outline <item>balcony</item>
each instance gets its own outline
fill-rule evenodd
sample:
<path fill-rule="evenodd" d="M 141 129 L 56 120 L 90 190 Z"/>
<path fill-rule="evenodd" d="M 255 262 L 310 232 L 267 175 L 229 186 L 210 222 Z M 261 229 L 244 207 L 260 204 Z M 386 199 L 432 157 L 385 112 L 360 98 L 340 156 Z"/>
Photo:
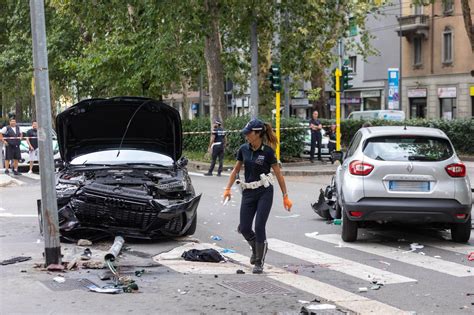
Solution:
<path fill-rule="evenodd" d="M 429 21 L 430 17 L 427 15 L 412 15 L 408 16 L 403 16 L 400 18 L 398 18 L 399 28 L 395 30 L 399 35 L 409 37 L 417 36 L 421 35 L 428 39 Z"/>

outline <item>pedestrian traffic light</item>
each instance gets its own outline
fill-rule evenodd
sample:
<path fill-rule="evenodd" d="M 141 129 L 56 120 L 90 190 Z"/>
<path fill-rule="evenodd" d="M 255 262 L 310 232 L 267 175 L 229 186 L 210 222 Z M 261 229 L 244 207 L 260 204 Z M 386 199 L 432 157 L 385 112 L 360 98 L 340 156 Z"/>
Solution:
<path fill-rule="evenodd" d="M 341 90 L 346 90 L 352 88 L 353 86 L 351 81 L 353 80 L 353 76 L 352 74 L 353 70 L 351 67 L 347 66 L 343 66 L 342 69 L 342 82 Z"/>
<path fill-rule="evenodd" d="M 280 91 L 281 89 L 281 78 L 280 65 L 278 64 L 272 64 L 269 70 L 268 80 L 270 81 L 271 89 L 274 91 Z"/>

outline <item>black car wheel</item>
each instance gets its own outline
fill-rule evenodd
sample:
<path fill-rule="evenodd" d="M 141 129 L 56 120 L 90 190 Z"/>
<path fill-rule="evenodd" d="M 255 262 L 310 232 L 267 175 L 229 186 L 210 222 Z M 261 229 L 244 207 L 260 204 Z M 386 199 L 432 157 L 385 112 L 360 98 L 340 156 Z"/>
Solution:
<path fill-rule="evenodd" d="M 471 233 L 471 217 L 469 216 L 465 223 L 454 223 L 451 227 L 451 233 L 452 239 L 454 242 L 465 243 L 469 241 Z"/>
<path fill-rule="evenodd" d="M 346 211 L 342 211 L 342 218 L 343 216 L 342 225 L 342 234 L 341 236 L 344 242 L 352 242 L 356 241 L 357 237 L 358 229 L 358 223 L 349 219 Z"/>
<path fill-rule="evenodd" d="M 184 236 L 192 235 L 196 232 L 197 224 L 197 212 L 193 219 L 191 224 L 187 231 L 184 234 Z"/>

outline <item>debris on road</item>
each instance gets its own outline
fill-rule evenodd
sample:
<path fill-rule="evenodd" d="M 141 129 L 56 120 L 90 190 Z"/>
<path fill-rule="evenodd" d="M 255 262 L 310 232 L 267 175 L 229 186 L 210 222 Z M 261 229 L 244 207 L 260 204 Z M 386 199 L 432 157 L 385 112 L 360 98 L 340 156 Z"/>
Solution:
<path fill-rule="evenodd" d="M 89 240 L 85 239 L 79 239 L 77 243 L 78 246 L 92 246 L 93 243 Z"/>
<path fill-rule="evenodd" d="M 56 276 L 58 277 L 54 277 L 53 280 L 54 281 L 58 283 L 63 283 L 67 280 L 62 276 Z"/>
<path fill-rule="evenodd" d="M 236 253 L 236 251 L 232 249 L 225 248 L 220 252 L 224 254 L 232 253 Z"/>
<path fill-rule="evenodd" d="M 138 291 L 139 290 L 138 285 L 134 282 L 131 283 L 127 285 L 122 288 L 123 290 L 123 292 L 128 293 L 134 293 Z"/>
<path fill-rule="evenodd" d="M 334 225 L 341 225 L 342 224 L 342 220 L 340 219 L 334 219 L 333 222 Z"/>
<path fill-rule="evenodd" d="M 474 252 L 470 252 L 468 255 L 467 259 L 470 261 L 474 261 Z"/>
<path fill-rule="evenodd" d="M 216 235 L 213 235 L 209 238 L 212 240 L 217 241 L 221 241 L 222 239 L 222 238 Z"/>
<path fill-rule="evenodd" d="M 298 300 L 299 303 L 304 304 L 310 304 L 310 301 L 302 300 Z"/>
<path fill-rule="evenodd" d="M 327 310 L 335 310 L 336 308 L 336 306 L 335 305 L 327 304 L 309 304 L 311 305 L 307 305 L 303 306 L 300 312 L 300 314 L 308 315 L 317 313 L 314 311 Z"/>
<path fill-rule="evenodd" d="M 64 271 L 65 267 L 64 265 L 58 264 L 51 264 L 47 266 L 47 270 L 50 271 Z"/>
<path fill-rule="evenodd" d="M 388 262 L 383 261 L 379 261 L 379 262 L 388 266 L 390 266 L 392 265 Z"/>
<path fill-rule="evenodd" d="M 89 290 L 95 292 L 100 293 L 113 294 L 117 294 L 123 292 L 123 289 L 114 287 L 106 287 L 102 288 L 94 284 L 90 284 L 86 286 Z"/>
<path fill-rule="evenodd" d="M 424 248 L 424 245 L 423 245 L 416 243 L 411 243 L 410 246 L 410 250 L 402 252 L 404 253 L 415 252 L 416 250 Z"/>
<path fill-rule="evenodd" d="M 81 255 L 81 260 L 90 260 L 92 256 L 92 253 L 90 249 L 88 248 L 86 248 Z"/>
<path fill-rule="evenodd" d="M 190 261 L 205 262 L 209 262 L 218 263 L 222 261 L 225 261 L 225 259 L 219 252 L 214 249 L 205 249 L 201 250 L 197 249 L 193 249 L 186 251 L 180 256 L 185 260 Z"/>
<path fill-rule="evenodd" d="M 368 291 L 367 287 L 361 287 L 359 288 L 358 289 L 359 294 L 360 293 L 367 292 Z"/>
<path fill-rule="evenodd" d="M 307 237 L 312 238 L 316 238 L 317 235 L 319 235 L 319 232 L 313 232 L 311 233 L 305 233 L 304 235 Z"/>
<path fill-rule="evenodd" d="M 0 261 L 0 265 L 4 265 L 15 264 L 21 262 L 27 261 L 32 259 L 32 257 L 28 256 L 17 256 L 19 257 L 15 257 L 5 260 L 4 259 L 1 263 Z"/>
<path fill-rule="evenodd" d="M 372 286 L 369 288 L 372 290 L 378 290 L 382 287 L 381 286 L 377 284 Z"/>
<path fill-rule="evenodd" d="M 141 270 L 136 270 L 135 272 L 135 276 L 137 277 L 141 277 L 145 272 L 145 270 L 143 269 Z"/>
<path fill-rule="evenodd" d="M 243 269 L 238 269 L 236 272 L 236 274 L 245 274 L 245 271 L 241 270 Z"/>

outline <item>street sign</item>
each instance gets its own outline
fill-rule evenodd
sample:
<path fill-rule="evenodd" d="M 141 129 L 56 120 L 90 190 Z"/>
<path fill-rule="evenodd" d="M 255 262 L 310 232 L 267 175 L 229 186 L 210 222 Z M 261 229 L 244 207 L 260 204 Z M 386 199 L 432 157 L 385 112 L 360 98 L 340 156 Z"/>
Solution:
<path fill-rule="evenodd" d="M 399 93 L 399 69 L 397 68 L 389 68 L 388 71 L 388 89 L 389 87 L 388 96 L 388 109 L 400 110 Z"/>

